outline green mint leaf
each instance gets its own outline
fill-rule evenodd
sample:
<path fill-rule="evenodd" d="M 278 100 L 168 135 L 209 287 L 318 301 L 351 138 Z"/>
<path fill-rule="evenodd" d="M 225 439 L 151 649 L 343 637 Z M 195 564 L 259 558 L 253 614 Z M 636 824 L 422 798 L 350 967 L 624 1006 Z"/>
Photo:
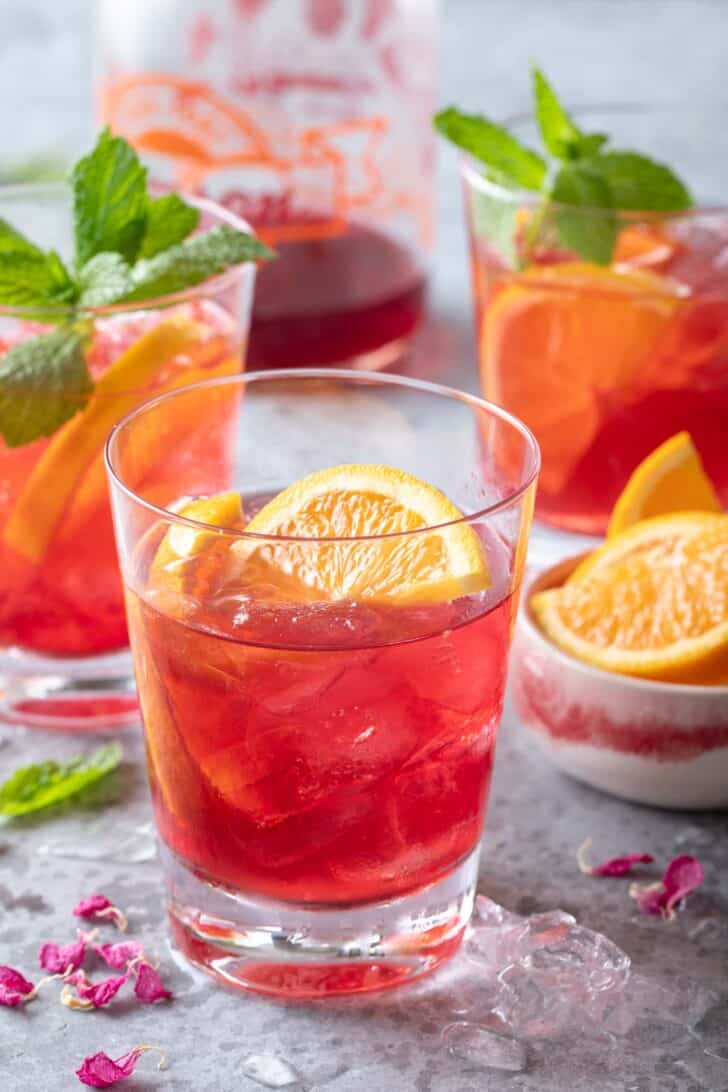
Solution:
<path fill-rule="evenodd" d="M 11 307 L 32 307 L 57 306 L 73 300 L 75 296 L 75 287 L 69 274 L 56 252 L 45 253 L 6 221 L 0 218 L 0 304 Z"/>
<path fill-rule="evenodd" d="M 608 135 L 599 132 L 591 134 L 583 134 L 575 143 L 573 147 L 574 158 L 580 158 L 587 159 L 595 156 L 608 141 Z"/>
<path fill-rule="evenodd" d="M 272 258 L 274 253 L 252 236 L 239 231 L 228 225 L 220 225 L 207 232 L 196 236 L 151 258 L 137 262 L 133 270 L 134 288 L 124 299 L 133 301 L 149 299 L 176 293 L 199 284 L 231 267 L 244 262 Z"/>
<path fill-rule="evenodd" d="M 198 225 L 200 217 L 199 210 L 189 205 L 178 194 L 170 193 L 149 202 L 145 233 L 142 241 L 139 257 L 145 259 L 150 258 L 167 249 L 182 242 Z"/>
<path fill-rule="evenodd" d="M 611 151 L 597 156 L 590 164 L 591 169 L 599 174 L 610 187 L 615 208 L 638 212 L 677 212 L 692 207 L 692 198 L 686 187 L 670 168 L 634 152 Z"/>
<path fill-rule="evenodd" d="M 43 309 L 57 307 L 73 302 L 76 292 L 74 284 L 58 255 L 53 252 L 46 255 L 39 251 L 27 249 L 18 251 L 0 250 L 0 304 L 10 307 L 32 308 L 40 312 L 31 316 L 38 321 L 54 321 L 53 315 L 43 313 Z M 67 317 L 61 313 L 54 318 L 61 319 Z"/>
<path fill-rule="evenodd" d="M 547 168 L 545 161 L 536 153 L 522 145 L 511 133 L 480 115 L 467 115 L 452 106 L 435 115 L 434 122 L 436 129 L 449 140 L 486 164 L 492 177 L 503 185 L 535 190 L 540 190 L 545 180 Z"/>
<path fill-rule="evenodd" d="M 0 255 L 13 254 L 23 254 L 40 258 L 44 257 L 43 251 L 13 227 L 5 220 L 0 217 Z"/>
<path fill-rule="evenodd" d="M 617 221 L 612 208 L 613 200 L 609 186 L 605 180 L 591 169 L 591 163 L 575 162 L 562 165 L 555 178 L 550 195 L 552 200 L 563 206 L 555 210 L 557 232 L 562 244 L 586 260 L 601 264 L 608 264 L 612 256 L 617 235 Z"/>
<path fill-rule="evenodd" d="M 85 405 L 93 386 L 84 357 L 82 337 L 75 329 L 66 327 L 21 343 L 8 350 L 0 359 L 0 433 L 9 447 L 16 447 L 51 434 Z"/>
<path fill-rule="evenodd" d="M 82 268 L 79 275 L 80 296 L 78 304 L 82 307 L 101 307 L 109 305 L 121 299 L 134 289 L 131 267 L 118 253 L 102 252 L 90 259 Z"/>
<path fill-rule="evenodd" d="M 117 252 L 130 263 L 136 260 L 145 230 L 148 204 L 146 185 L 146 170 L 141 164 L 136 153 L 123 138 L 114 137 L 108 128 L 103 130 L 93 151 L 77 163 L 72 173 L 74 224 L 77 268 L 81 268 L 95 255 L 102 252 Z"/>
<path fill-rule="evenodd" d="M 574 158 L 574 153 L 583 135 L 563 107 L 556 93 L 540 69 L 534 67 L 532 71 L 535 111 L 544 144 L 549 153 L 557 158 L 566 160 Z"/>
<path fill-rule="evenodd" d="M 90 755 L 78 757 L 64 764 L 53 760 L 22 767 L 0 786 L 0 814 L 7 816 L 23 816 L 38 811 L 77 795 L 106 776 L 120 765 L 123 755 L 122 746 L 117 742 L 112 742 L 101 747 Z"/>

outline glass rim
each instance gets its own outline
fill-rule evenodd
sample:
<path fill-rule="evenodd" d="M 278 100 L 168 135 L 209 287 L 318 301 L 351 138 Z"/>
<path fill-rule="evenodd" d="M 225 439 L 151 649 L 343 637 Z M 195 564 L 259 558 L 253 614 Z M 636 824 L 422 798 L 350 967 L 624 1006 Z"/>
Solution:
<path fill-rule="evenodd" d="M 410 538 L 441 531 L 487 519 L 518 504 L 536 482 L 540 467 L 540 449 L 533 433 L 522 421 L 502 408 L 476 395 L 440 384 L 398 375 L 336 368 L 292 368 L 250 372 L 202 381 L 169 391 L 148 400 L 125 415 L 111 430 L 104 448 L 104 462 L 111 486 L 120 491 L 130 500 L 170 523 L 223 534 L 237 540 L 298 544 L 305 543 L 348 543 Z M 227 528 L 193 519 L 145 499 L 123 481 L 113 464 L 113 448 L 122 432 L 138 417 L 160 405 L 193 391 L 268 382 L 290 381 L 295 379 L 361 381 L 362 385 L 397 387 L 459 401 L 504 423 L 520 436 L 529 452 L 528 465 L 521 475 L 520 484 L 507 496 L 474 512 L 462 515 L 457 519 L 410 530 L 367 535 L 318 537 L 270 534 Z"/>
<path fill-rule="evenodd" d="M 208 297 L 212 291 L 223 291 L 244 278 L 250 276 L 256 265 L 252 260 L 239 264 L 192 287 L 149 299 L 123 302 L 101 306 L 74 308 L 67 305 L 0 305 L 0 317 L 21 319 L 28 321 L 41 321 L 40 316 L 72 316 L 81 321 L 88 319 L 93 320 L 154 309 L 160 309 Z M 257 237 L 249 223 L 208 197 L 157 185 L 152 182 L 149 188 L 161 196 L 173 192 L 194 207 L 241 231 Z M 24 195 L 53 197 L 64 193 L 71 194 L 69 182 L 60 181 L 0 184 L 0 206 L 5 198 L 20 198 Z"/>
<path fill-rule="evenodd" d="M 586 216 L 599 216 L 614 215 L 619 219 L 644 222 L 658 222 L 709 215 L 728 215 L 728 204 L 696 204 L 689 208 L 672 212 L 668 211 L 611 209 L 600 206 L 583 206 L 560 202 L 549 201 L 549 208 L 556 211 L 563 210 Z M 530 207 L 537 207 L 544 195 L 518 187 L 512 189 L 485 176 L 485 164 L 471 153 L 459 150 L 461 174 L 472 188 L 512 204 Z M 611 112 L 623 114 L 658 113 L 684 109 L 668 102 L 608 102 L 567 105 L 570 114 L 577 115 L 592 112 Z M 533 113 L 525 110 L 505 117 L 498 122 L 504 127 L 510 129 L 528 122 L 536 122 Z"/>

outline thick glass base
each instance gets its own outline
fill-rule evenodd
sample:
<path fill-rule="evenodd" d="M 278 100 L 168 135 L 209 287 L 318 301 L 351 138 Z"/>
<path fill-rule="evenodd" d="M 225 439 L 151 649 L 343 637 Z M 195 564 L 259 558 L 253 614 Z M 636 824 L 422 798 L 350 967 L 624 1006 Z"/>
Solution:
<path fill-rule="evenodd" d="M 139 717 L 130 653 L 126 650 L 100 656 L 81 658 L 57 658 L 11 649 L 0 654 L 0 721 L 45 729 L 72 732 L 102 732 L 138 723 Z"/>
<path fill-rule="evenodd" d="M 179 949 L 193 963 L 227 985 L 292 999 L 322 998 L 387 989 L 429 973 L 457 951 L 472 910 L 477 875 L 478 848 L 441 880 L 412 894 L 392 900 L 351 907 L 303 907 L 244 896 L 202 880 L 163 847 L 172 935 Z"/>

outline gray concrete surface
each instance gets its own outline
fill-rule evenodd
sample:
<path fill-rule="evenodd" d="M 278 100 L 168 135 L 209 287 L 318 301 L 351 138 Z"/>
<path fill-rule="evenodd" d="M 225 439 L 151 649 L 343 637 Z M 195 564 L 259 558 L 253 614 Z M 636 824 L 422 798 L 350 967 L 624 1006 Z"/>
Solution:
<path fill-rule="evenodd" d="M 164 911 L 156 861 L 151 859 L 150 816 L 138 735 L 128 731 L 121 797 L 109 810 L 58 816 L 45 823 L 0 827 L 0 960 L 33 972 L 40 942 L 72 936 L 71 906 L 84 892 L 103 890 L 129 909 L 133 930 L 158 952 L 176 1000 L 171 1005 L 143 1009 L 127 1002 L 93 1015 L 70 1012 L 49 996 L 23 1010 L 0 1010 L 0 1090 L 79 1089 L 73 1071 L 84 1056 L 103 1048 L 113 1055 L 139 1043 L 158 1043 L 169 1050 L 169 1068 L 158 1074 L 149 1059 L 125 1087 L 183 1092 L 252 1092 L 260 1086 L 242 1072 L 249 1054 L 275 1054 L 289 1061 L 302 1077 L 294 1089 L 327 1092 L 556 1092 L 724 1092 L 728 1087 L 728 1026 L 722 1049 L 709 1056 L 685 1038 L 684 1028 L 696 1006 L 725 1001 L 728 978 L 728 821 L 726 817 L 658 812 L 617 802 L 559 776 L 524 746 L 513 714 L 506 712 L 482 857 L 480 889 L 507 906 L 526 912 L 562 906 L 587 925 L 603 931 L 632 956 L 636 970 L 677 997 L 676 1010 L 629 1039 L 591 1041 L 576 1035 L 539 1051 L 525 1072 L 512 1075 L 472 1067 L 448 1055 L 440 1037 L 453 1005 L 446 980 L 384 999 L 345 1004 L 288 1006 L 221 991 L 176 963 L 165 939 Z M 560 85 L 575 99 L 667 97 L 695 106 L 696 142 L 706 144 L 717 117 L 726 59 L 726 3 L 716 0 L 446 0 L 443 98 L 502 114 L 525 105 L 527 61 L 535 57 L 559 77 Z M 91 133 L 89 101 L 91 53 L 86 0 L 0 0 L 0 163 L 50 149 L 73 154 Z M 410 368 L 470 386 L 475 382 L 469 291 L 452 154 L 445 152 L 440 163 L 440 238 L 434 273 L 435 328 Z M 706 883 L 673 925 L 635 915 L 623 882 L 589 880 L 575 869 L 574 850 L 588 833 L 605 853 L 644 849 L 663 861 L 677 852 L 695 852 L 706 865 Z M 79 741 L 0 727 L 0 776 L 37 756 L 73 753 Z M 725 1007 L 712 1018 L 728 1025 Z"/>

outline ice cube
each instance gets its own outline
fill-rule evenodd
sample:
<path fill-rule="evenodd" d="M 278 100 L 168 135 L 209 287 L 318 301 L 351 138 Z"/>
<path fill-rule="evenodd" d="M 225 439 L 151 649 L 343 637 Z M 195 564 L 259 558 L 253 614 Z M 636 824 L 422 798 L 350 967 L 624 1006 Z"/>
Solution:
<path fill-rule="evenodd" d="M 574 1023 L 574 1005 L 565 992 L 555 990 L 552 984 L 546 984 L 518 962 L 506 968 L 497 976 L 500 984 L 495 1010 L 513 1034 L 519 1037 L 548 1038 L 557 1036 Z M 582 998 L 580 993 L 577 1000 L 580 1005 Z"/>
<path fill-rule="evenodd" d="M 588 993 L 620 988 L 626 981 L 631 963 L 630 958 L 606 937 L 582 926 L 572 925 L 556 940 L 536 949 L 527 957 L 529 967 L 540 976 L 559 983 L 572 983 L 582 986 Z"/>
<path fill-rule="evenodd" d="M 472 924 L 476 928 L 480 927 L 491 928 L 522 921 L 521 916 L 508 910 L 486 896 L 479 894 L 476 897 Z"/>
<path fill-rule="evenodd" d="M 443 1040 L 450 1054 L 454 1057 L 480 1068 L 488 1068 L 511 1072 L 522 1072 L 527 1066 L 527 1052 L 525 1046 L 516 1039 L 506 1037 L 495 1033 L 474 1023 L 458 1022 L 447 1027 L 443 1034 Z"/>
<path fill-rule="evenodd" d="M 242 1073 L 264 1087 L 276 1089 L 290 1086 L 299 1082 L 299 1075 L 290 1064 L 280 1057 L 270 1054 L 248 1055 L 243 1063 Z"/>

